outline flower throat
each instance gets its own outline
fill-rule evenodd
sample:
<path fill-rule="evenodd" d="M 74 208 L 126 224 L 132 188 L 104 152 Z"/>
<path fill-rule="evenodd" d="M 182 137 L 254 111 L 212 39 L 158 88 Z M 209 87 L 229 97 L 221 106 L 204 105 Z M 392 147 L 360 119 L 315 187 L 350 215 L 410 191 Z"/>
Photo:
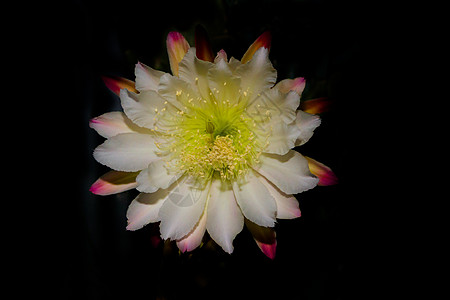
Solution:
<path fill-rule="evenodd" d="M 229 100 L 219 104 L 215 99 L 208 101 L 199 100 L 197 106 L 193 105 L 186 106 L 181 112 L 177 112 L 177 118 L 172 120 L 171 126 L 166 126 L 167 130 L 163 142 L 156 144 L 163 155 L 167 157 L 167 167 L 175 172 L 184 171 L 198 181 L 205 182 L 214 176 L 218 176 L 223 180 L 230 180 L 237 179 L 246 174 L 252 165 L 259 163 L 259 157 L 265 145 L 265 140 L 263 143 L 257 138 L 255 121 L 246 114 L 243 103 L 231 104 Z M 188 104 L 193 104 L 191 100 Z"/>

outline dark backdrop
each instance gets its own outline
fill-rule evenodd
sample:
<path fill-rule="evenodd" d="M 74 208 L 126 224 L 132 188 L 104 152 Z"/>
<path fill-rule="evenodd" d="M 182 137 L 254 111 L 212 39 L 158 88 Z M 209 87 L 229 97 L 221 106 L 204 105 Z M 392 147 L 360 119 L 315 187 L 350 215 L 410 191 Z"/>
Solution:
<path fill-rule="evenodd" d="M 369 132 L 374 107 L 369 100 L 376 87 L 371 71 L 375 64 L 372 50 L 378 19 L 373 18 L 372 3 L 364 1 L 293 0 L 289 1 L 264 0 L 260 1 L 141 1 L 67 1 L 59 6 L 52 33 L 57 46 L 53 50 L 58 67 L 52 72 L 60 81 L 64 91 L 52 105 L 51 119 L 53 140 L 51 153 L 52 167 L 58 176 L 51 183 L 52 194 L 50 214 L 45 221 L 45 252 L 41 268 L 51 275 L 40 287 L 49 295 L 62 299 L 109 299 L 113 298 L 152 299 L 369 299 L 389 284 L 388 276 L 380 276 L 379 254 L 388 245 L 375 243 L 378 233 L 367 222 L 381 199 L 376 198 L 377 184 L 370 178 L 377 161 L 372 155 L 372 136 Z M 88 127 L 88 120 L 109 111 L 120 109 L 119 99 L 103 85 L 100 75 L 113 75 L 134 79 L 134 65 L 138 60 L 157 69 L 170 71 L 164 42 L 169 31 L 179 31 L 194 45 L 194 28 L 199 23 L 208 31 L 214 52 L 224 48 L 229 55 L 240 59 L 250 44 L 265 30 L 271 30 L 273 36 L 270 57 L 281 79 L 302 76 L 308 81 L 302 100 L 327 96 L 333 103 L 331 111 L 322 114 L 322 123 L 311 140 L 296 150 L 330 166 L 339 178 L 339 185 L 312 189 L 297 196 L 303 217 L 293 220 L 279 220 L 276 226 L 278 243 L 276 259 L 271 260 L 263 255 L 245 228 L 234 240 L 234 254 L 228 255 L 212 242 L 188 254 L 179 254 L 175 245 L 161 243 L 154 247 L 151 236 L 158 232 L 158 226 L 149 225 L 136 232 L 125 231 L 127 206 L 138 192 L 132 191 L 107 197 L 95 196 L 88 191 L 91 184 L 107 170 L 92 158 L 92 150 L 104 140 Z"/>

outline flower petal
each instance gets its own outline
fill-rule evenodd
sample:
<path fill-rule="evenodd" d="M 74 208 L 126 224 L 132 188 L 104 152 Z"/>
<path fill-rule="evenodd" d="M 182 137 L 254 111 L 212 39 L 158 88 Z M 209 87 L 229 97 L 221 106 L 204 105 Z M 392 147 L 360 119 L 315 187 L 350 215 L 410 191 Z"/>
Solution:
<path fill-rule="evenodd" d="M 249 62 L 238 67 L 235 72 L 237 76 L 241 77 L 241 89 L 246 92 L 250 94 L 250 99 L 252 99 L 258 95 L 258 93 L 270 88 L 275 84 L 277 75 L 277 71 L 273 67 L 268 57 L 268 49 L 262 47 L 258 49 Z"/>
<path fill-rule="evenodd" d="M 299 78 L 291 79 L 285 79 L 280 81 L 275 87 L 283 93 L 287 93 L 290 91 L 294 91 L 298 94 L 301 95 L 305 87 L 306 83 L 305 79 L 302 77 L 297 77 Z"/>
<path fill-rule="evenodd" d="M 241 63 L 244 64 L 251 60 L 257 50 L 263 47 L 269 50 L 270 49 L 271 39 L 271 35 L 270 31 L 266 31 L 258 37 L 254 43 L 250 46 L 242 58 Z"/>
<path fill-rule="evenodd" d="M 123 133 L 108 139 L 94 150 L 93 156 L 98 162 L 118 171 L 133 172 L 145 169 L 149 163 L 159 158 L 156 156 L 155 151 L 157 148 L 154 141 L 154 138 L 150 135 L 138 133 Z"/>
<path fill-rule="evenodd" d="M 295 142 L 295 146 L 299 146 L 304 144 L 311 138 L 313 134 L 315 129 L 321 124 L 321 120 L 320 117 L 298 110 L 297 113 L 295 122 L 299 130 L 299 134 Z"/>
<path fill-rule="evenodd" d="M 248 220 L 244 223 L 251 233 L 256 243 L 260 249 L 265 255 L 271 259 L 274 259 L 276 254 L 276 249 L 277 243 L 275 230 L 271 228 L 258 226 L 258 225 Z"/>
<path fill-rule="evenodd" d="M 210 62 L 201 60 L 196 57 L 196 48 L 190 48 L 183 59 L 179 65 L 179 77 L 190 85 L 199 95 L 205 99 L 209 98 L 209 92 L 210 92 L 207 78 L 208 70 L 214 65 Z"/>
<path fill-rule="evenodd" d="M 286 94 L 282 93 L 277 89 L 268 89 L 252 100 L 248 105 L 246 111 L 255 121 L 264 123 L 264 122 L 270 115 L 271 121 L 270 125 L 281 121 L 287 124 L 292 123 L 296 117 L 296 111 L 299 105 L 300 101 L 299 95 L 293 91 Z"/>
<path fill-rule="evenodd" d="M 204 27 L 200 25 L 197 25 L 195 29 L 195 42 L 196 54 L 197 58 L 198 58 L 205 61 L 213 62 L 214 60 L 214 56 L 209 40 L 207 33 Z"/>
<path fill-rule="evenodd" d="M 260 180 L 265 186 L 269 192 L 274 198 L 276 202 L 277 208 L 276 219 L 291 219 L 300 217 L 301 213 L 297 199 L 294 196 L 286 194 L 280 190 L 273 184 L 263 177 L 261 177 Z"/>
<path fill-rule="evenodd" d="M 93 193 L 97 195 L 109 195 L 118 193 L 132 189 L 137 186 L 136 177 L 138 173 L 136 172 L 127 172 L 113 171 L 109 171 L 98 179 L 93 183 L 89 190 Z"/>
<path fill-rule="evenodd" d="M 132 93 L 126 90 L 121 90 L 120 97 L 122 106 L 127 117 L 139 126 L 144 127 L 149 129 L 153 129 L 155 121 L 155 117 L 159 111 L 161 111 L 166 105 L 166 100 L 160 96 L 156 91 L 150 90 L 144 91 L 139 94 Z"/>
<path fill-rule="evenodd" d="M 139 101 L 138 95 L 130 92 L 124 89 L 120 93 L 121 104 L 127 117 L 131 119 L 134 123 L 140 126 L 148 128 L 153 128 L 155 112 L 151 109 L 150 103 L 145 103 L 145 101 Z"/>
<path fill-rule="evenodd" d="M 204 211 L 198 222 L 190 233 L 181 239 L 176 241 L 178 242 L 176 243 L 178 247 L 182 253 L 191 251 L 198 247 L 201 244 L 206 228 L 207 213 L 205 209 Z"/>
<path fill-rule="evenodd" d="M 165 161 L 161 159 L 153 161 L 149 164 L 148 168 L 143 170 L 137 177 L 136 179 L 138 183 L 137 189 L 142 192 L 150 193 L 155 191 L 160 188 L 165 189 L 167 188 L 180 177 L 183 173 L 176 174 L 170 173 L 166 167 Z"/>
<path fill-rule="evenodd" d="M 228 182 L 224 182 L 220 180 L 213 180 L 211 187 L 210 197 L 207 208 L 208 214 L 206 225 L 209 234 L 214 241 L 223 248 L 226 253 L 233 253 L 233 241 L 237 234 L 242 230 L 244 222 L 244 217 L 236 202 L 232 187 Z"/>
<path fill-rule="evenodd" d="M 136 84 L 136 89 L 141 92 L 148 90 L 152 90 L 156 91 L 158 87 L 160 77 L 165 74 L 164 72 L 152 69 L 152 68 L 138 61 L 135 68 Z"/>
<path fill-rule="evenodd" d="M 316 186 L 319 180 L 310 172 L 307 160 L 302 155 L 295 151 L 291 150 L 288 153 L 282 156 L 273 154 L 263 154 L 260 156 L 261 166 L 255 169 L 262 175 L 276 186 L 282 191 L 287 194 L 296 194 L 310 189 Z"/>
<path fill-rule="evenodd" d="M 209 185 L 201 189 L 188 182 L 188 181 L 184 176 L 182 179 L 174 183 L 175 187 L 171 191 L 159 212 L 159 216 L 161 219 L 160 230 L 162 239 L 166 239 L 179 240 L 188 234 L 192 230 L 199 220 L 205 208 L 206 201 L 209 190 Z"/>
<path fill-rule="evenodd" d="M 101 76 L 103 81 L 108 88 L 117 95 L 119 95 L 121 89 L 126 89 L 130 91 L 131 92 L 138 92 L 135 88 L 135 84 L 133 81 L 120 77 L 115 77 Z"/>
<path fill-rule="evenodd" d="M 95 130 L 96 130 L 98 134 L 106 138 L 109 138 L 122 133 L 128 133 L 133 132 L 146 133 L 150 134 L 152 132 L 136 125 L 122 112 L 110 112 L 102 115 L 98 117 L 94 118 L 89 121 L 89 126 Z"/>
<path fill-rule="evenodd" d="M 216 63 L 220 60 L 222 59 L 226 61 L 227 61 L 227 55 L 225 51 L 223 50 L 225 49 L 221 49 L 217 54 L 214 60 L 214 63 Z"/>
<path fill-rule="evenodd" d="M 305 156 L 308 162 L 309 168 L 312 174 L 313 174 L 319 178 L 318 186 L 326 186 L 333 185 L 338 183 L 338 179 L 337 177 L 331 169 L 327 166 L 309 157 Z"/>
<path fill-rule="evenodd" d="M 232 76 L 232 73 L 228 66 L 228 63 L 224 60 L 219 60 L 213 67 L 209 69 L 208 76 L 209 87 L 210 87 L 212 93 L 214 93 L 214 100 L 218 102 L 219 107 L 223 104 L 228 103 L 232 105 L 238 103 L 239 97 L 239 93 L 240 79 Z"/>
<path fill-rule="evenodd" d="M 268 144 L 263 152 L 268 153 L 272 153 L 282 155 L 286 154 L 289 150 L 295 147 L 295 142 L 301 131 L 295 123 L 287 124 L 283 122 L 271 122 L 271 134 L 267 140 Z"/>
<path fill-rule="evenodd" d="M 140 193 L 131 203 L 128 208 L 127 213 L 128 224 L 126 229 L 132 231 L 137 230 L 150 223 L 161 221 L 158 214 L 161 207 L 166 199 L 170 191 L 161 189 L 154 193 Z"/>
<path fill-rule="evenodd" d="M 167 44 L 167 48 L 169 59 L 171 69 L 174 76 L 178 76 L 178 65 L 185 55 L 190 47 L 188 43 L 181 33 L 177 32 L 169 32 L 166 43 Z"/>
<path fill-rule="evenodd" d="M 230 69 L 233 73 L 234 76 L 236 74 L 234 73 L 236 69 L 240 66 L 241 66 L 241 62 L 237 59 L 236 59 L 233 57 L 232 56 L 229 60 L 228 64 Z"/>
<path fill-rule="evenodd" d="M 160 84 L 158 88 L 158 92 L 162 97 L 179 110 L 183 110 L 185 106 L 191 105 L 188 103 L 191 98 L 195 99 L 199 96 L 197 92 L 190 87 L 189 83 L 177 77 L 173 76 L 169 74 L 164 74 L 160 79 Z"/>
<path fill-rule="evenodd" d="M 136 178 L 137 185 L 136 189 L 141 192 L 146 193 L 153 193 L 157 191 L 159 187 L 152 185 L 150 180 L 149 179 L 149 175 L 148 168 L 142 170 Z"/>
<path fill-rule="evenodd" d="M 274 199 L 267 190 L 267 189 L 261 182 L 255 172 L 249 172 L 244 183 L 233 182 L 233 191 L 237 202 L 242 212 L 246 218 L 259 225 L 267 227 L 273 227 L 275 223 L 276 208 L 276 204 Z"/>

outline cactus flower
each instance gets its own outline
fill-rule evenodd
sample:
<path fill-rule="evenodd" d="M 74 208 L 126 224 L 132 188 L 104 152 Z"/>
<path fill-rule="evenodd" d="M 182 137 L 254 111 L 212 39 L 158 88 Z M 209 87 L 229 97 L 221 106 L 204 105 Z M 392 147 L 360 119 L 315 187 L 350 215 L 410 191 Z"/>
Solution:
<path fill-rule="evenodd" d="M 268 31 L 260 36 L 244 55 L 241 61 L 232 57 L 228 59 L 226 52 L 221 49 L 214 58 L 203 30 L 196 30 L 196 47 L 192 47 L 179 32 L 168 33 L 167 44 L 172 75 L 156 70 L 139 62 L 135 67 L 136 82 L 115 78 L 104 78 L 105 83 L 119 95 L 123 112 L 109 112 L 91 120 L 90 126 L 106 139 L 93 153 L 94 159 L 113 170 L 98 179 L 91 187 L 93 194 L 108 195 L 135 188 L 141 193 L 131 202 L 127 212 L 128 230 L 137 230 L 150 223 L 160 222 L 161 238 L 175 240 L 181 252 L 193 250 L 200 245 L 205 232 L 228 253 L 233 252 L 233 240 L 246 224 L 260 249 L 270 258 L 275 257 L 276 243 L 274 227 L 277 219 L 292 219 L 300 216 L 299 203 L 293 195 L 314 188 L 320 181 L 320 176 L 326 177 L 321 184 L 335 184 L 335 177 L 330 168 L 291 149 L 307 142 L 321 121 L 318 116 L 299 110 L 300 97 L 305 85 L 305 78 L 287 79 L 277 82 L 277 73 L 269 59 L 270 35 Z"/>

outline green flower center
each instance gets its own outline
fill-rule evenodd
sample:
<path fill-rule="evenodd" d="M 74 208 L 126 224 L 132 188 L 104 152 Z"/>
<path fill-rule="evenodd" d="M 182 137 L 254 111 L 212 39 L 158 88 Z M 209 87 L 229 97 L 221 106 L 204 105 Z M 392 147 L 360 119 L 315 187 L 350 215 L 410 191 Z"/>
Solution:
<path fill-rule="evenodd" d="M 233 104 L 229 101 L 218 102 L 217 99 L 206 99 L 210 101 L 199 98 L 196 106 L 191 100 L 185 109 L 176 112 L 176 118 L 170 118 L 165 135 L 161 137 L 161 142 L 157 144 L 169 168 L 175 172 L 185 172 L 200 182 L 205 182 L 215 176 L 219 176 L 223 180 L 232 180 L 237 179 L 248 172 L 249 168 L 255 164 L 259 163 L 259 157 L 267 140 L 258 138 L 257 130 L 255 121 L 247 114 L 245 109 L 247 101 L 241 101 L 246 99 L 240 99 Z"/>

